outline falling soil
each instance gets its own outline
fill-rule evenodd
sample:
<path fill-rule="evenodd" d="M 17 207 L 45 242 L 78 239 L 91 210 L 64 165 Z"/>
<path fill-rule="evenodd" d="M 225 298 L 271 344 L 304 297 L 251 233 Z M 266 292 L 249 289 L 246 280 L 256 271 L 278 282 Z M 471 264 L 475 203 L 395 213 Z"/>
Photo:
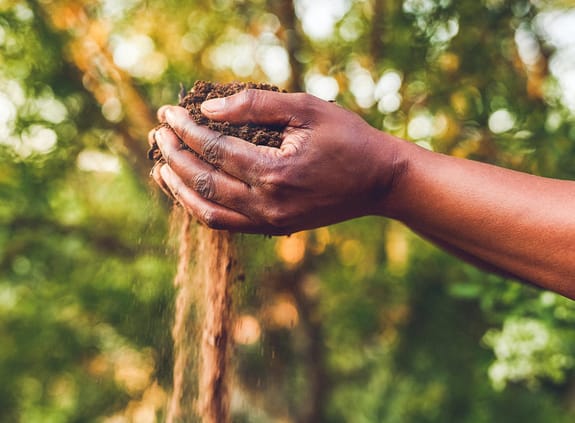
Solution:
<path fill-rule="evenodd" d="M 213 231 L 203 226 L 192 224 L 192 218 L 179 207 L 173 213 L 173 222 L 181 224 L 180 233 L 179 263 L 174 283 L 177 289 L 174 322 L 172 333 L 174 344 L 173 390 L 168 409 L 166 422 L 171 423 L 186 423 L 195 421 L 197 415 L 203 423 L 229 423 L 229 391 L 232 313 L 232 299 L 231 290 L 235 277 L 236 261 L 232 235 L 225 231 Z"/>
<path fill-rule="evenodd" d="M 231 289 L 237 273 L 237 262 L 232 233 L 224 231 L 214 231 L 193 222 L 191 216 L 177 206 L 172 213 L 172 222 L 180 226 L 178 267 L 174 282 L 177 292 L 173 332 L 174 347 L 173 392 L 168 406 L 166 422 L 171 423 L 185 423 L 195 421 L 196 414 L 204 423 L 225 423 L 230 421 L 229 401 L 230 359 L 232 342 L 231 333 L 233 314 Z M 179 105 L 188 109 L 195 122 L 227 135 L 235 136 L 258 145 L 277 147 L 281 144 L 283 128 L 258 126 L 253 124 L 233 125 L 227 122 L 215 122 L 204 117 L 200 111 L 201 103 L 207 99 L 228 96 L 249 88 L 278 91 L 277 87 L 266 84 L 244 83 L 218 84 L 199 80 L 188 93 L 181 92 Z M 164 161 L 159 148 L 154 144 L 149 152 L 149 158 L 157 162 Z M 196 321 L 200 322 L 199 329 Z"/>

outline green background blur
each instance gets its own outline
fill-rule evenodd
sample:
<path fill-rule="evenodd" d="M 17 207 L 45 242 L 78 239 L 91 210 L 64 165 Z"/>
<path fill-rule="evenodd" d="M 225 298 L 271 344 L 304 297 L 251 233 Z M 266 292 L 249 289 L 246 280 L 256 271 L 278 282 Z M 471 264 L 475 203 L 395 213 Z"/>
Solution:
<path fill-rule="evenodd" d="M 354 110 L 376 127 L 436 151 L 552 177 L 575 179 L 575 6 L 572 1 L 520 0 L 255 0 L 196 0 L 0 1 L 0 422 L 161 422 L 171 383 L 171 343 L 176 245 L 169 233 L 170 202 L 149 183 L 146 134 L 155 124 L 154 110 L 163 103 L 176 103 L 180 82 L 189 87 L 196 79 L 269 81 L 291 91 L 306 91 Z M 366 218 L 287 237 L 237 236 L 247 277 L 237 285 L 236 374 L 232 396 L 234 422 L 573 422 L 575 412 L 575 302 L 484 273 L 446 255 L 393 221 Z"/>

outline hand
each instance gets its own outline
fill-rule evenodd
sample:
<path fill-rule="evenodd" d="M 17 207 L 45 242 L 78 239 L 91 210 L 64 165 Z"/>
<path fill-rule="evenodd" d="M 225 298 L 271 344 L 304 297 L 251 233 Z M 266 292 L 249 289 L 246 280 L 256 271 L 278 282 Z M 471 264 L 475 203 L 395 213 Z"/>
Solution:
<path fill-rule="evenodd" d="M 152 173 L 155 181 L 166 190 L 189 212 L 211 228 L 253 233 L 284 234 L 322 226 L 365 215 L 380 213 L 399 173 L 396 162 L 399 140 L 377 131 L 352 112 L 307 94 L 288 94 L 257 90 L 247 90 L 230 97 L 207 101 L 202 106 L 202 113 L 211 119 L 239 124 L 248 123 L 285 126 L 282 148 L 258 146 L 237 138 L 226 136 L 194 123 L 185 108 L 164 105 L 158 112 L 160 121 L 167 123 L 173 129 L 162 127 L 150 133 L 150 138 L 156 141 L 166 161 L 165 165 L 157 166 Z M 190 147 L 197 155 L 181 146 L 180 140 Z"/>

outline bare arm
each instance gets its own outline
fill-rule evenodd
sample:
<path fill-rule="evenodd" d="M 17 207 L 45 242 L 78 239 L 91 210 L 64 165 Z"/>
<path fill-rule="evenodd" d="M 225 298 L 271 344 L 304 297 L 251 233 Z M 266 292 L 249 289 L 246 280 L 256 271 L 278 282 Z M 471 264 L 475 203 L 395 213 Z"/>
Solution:
<path fill-rule="evenodd" d="M 284 141 L 280 149 L 254 146 L 241 140 L 222 136 L 193 123 L 183 108 L 167 107 L 160 110 L 160 120 L 168 122 L 174 131 L 164 128 L 153 134 L 169 164 L 156 169 L 154 176 L 157 182 L 169 190 L 188 211 L 213 228 L 255 233 L 286 234 L 370 214 L 394 218 L 451 252 L 479 265 L 575 298 L 575 182 L 547 179 L 431 152 L 376 130 L 351 112 L 308 95 L 247 91 L 228 98 L 219 104 L 205 104 L 202 112 L 213 119 L 286 125 Z M 180 139 L 205 159 L 201 161 L 193 154 L 180 148 Z"/>
<path fill-rule="evenodd" d="M 575 182 L 548 179 L 472 161 L 459 159 L 429 152 L 412 145 L 406 145 L 405 171 L 398 189 L 394 191 L 396 209 L 387 211 L 413 229 L 450 251 L 482 266 L 575 298 Z"/>

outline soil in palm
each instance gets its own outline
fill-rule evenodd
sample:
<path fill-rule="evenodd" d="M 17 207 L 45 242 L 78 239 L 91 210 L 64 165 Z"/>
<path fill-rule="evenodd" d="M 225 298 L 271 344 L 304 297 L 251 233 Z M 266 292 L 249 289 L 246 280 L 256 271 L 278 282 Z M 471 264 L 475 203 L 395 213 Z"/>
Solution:
<path fill-rule="evenodd" d="M 186 108 L 189 112 L 191 117 L 197 124 L 206 126 L 209 128 L 227 135 L 237 137 L 257 145 L 262 145 L 272 147 L 280 147 L 282 140 L 283 127 L 265 126 L 248 123 L 240 125 L 233 124 L 229 122 L 221 122 L 210 120 L 202 114 L 200 108 L 202 103 L 206 100 L 214 98 L 226 97 L 237 93 L 247 89 L 256 89 L 280 92 L 281 90 L 277 87 L 266 83 L 242 82 L 235 82 L 223 84 L 206 81 L 196 81 L 191 90 L 187 92 L 184 89 L 180 96 L 179 106 Z M 155 143 L 148 153 L 150 159 L 156 161 L 162 160 L 162 156 L 160 151 Z"/>

